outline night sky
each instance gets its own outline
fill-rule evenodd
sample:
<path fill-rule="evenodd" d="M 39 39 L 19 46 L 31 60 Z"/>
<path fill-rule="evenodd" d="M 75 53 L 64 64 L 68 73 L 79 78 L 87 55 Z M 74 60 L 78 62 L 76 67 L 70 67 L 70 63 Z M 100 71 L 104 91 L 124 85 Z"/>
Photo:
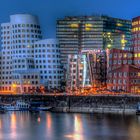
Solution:
<path fill-rule="evenodd" d="M 53 37 L 55 37 L 55 28 L 56 20 L 57 18 L 61 18 L 65 16 L 76 15 L 88 15 L 99 14 L 103 14 L 115 17 L 122 18 L 131 19 L 132 17 L 139 16 L 140 14 L 140 0 L 1 0 L 0 7 L 0 22 L 8 22 L 9 20 L 9 15 L 19 13 L 28 13 L 39 16 L 40 21 L 44 36 L 44 38 Z"/>

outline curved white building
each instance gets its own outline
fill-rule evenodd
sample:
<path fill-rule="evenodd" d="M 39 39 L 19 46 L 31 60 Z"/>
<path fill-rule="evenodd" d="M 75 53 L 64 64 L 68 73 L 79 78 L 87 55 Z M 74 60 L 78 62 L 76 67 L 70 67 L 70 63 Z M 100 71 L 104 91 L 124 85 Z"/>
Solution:
<path fill-rule="evenodd" d="M 18 15 L 14 15 L 10 16 L 10 22 L 1 24 L 1 39 L 2 43 L 1 58 L 1 71 L 0 80 L 1 78 L 0 85 L 0 92 L 11 93 L 32 93 L 37 91 L 38 92 L 45 87 L 47 88 L 45 89 L 60 89 L 61 80 L 62 74 L 60 60 L 60 56 L 59 47 L 58 43 L 56 39 L 51 39 L 41 40 L 42 36 L 38 18 L 35 16 L 30 15 L 26 14 L 16 14 Z"/>
<path fill-rule="evenodd" d="M 28 69 L 30 72 L 33 68 L 34 70 L 33 50 L 33 44 L 34 42 L 39 40 L 42 38 L 41 31 L 38 18 L 35 16 L 30 15 L 26 14 L 18 14 L 14 15 L 10 15 L 10 22 L 1 24 L 1 37 L 2 47 L 1 74 L 2 74 L 1 79 L 1 91 L 6 92 L 10 91 L 9 92 L 13 91 L 13 87 L 14 88 L 24 82 L 24 80 L 19 80 L 18 83 L 16 79 L 20 77 L 18 76 L 22 73 L 27 73 Z M 17 87 L 17 93 L 21 91 L 20 87 L 19 90 Z"/>

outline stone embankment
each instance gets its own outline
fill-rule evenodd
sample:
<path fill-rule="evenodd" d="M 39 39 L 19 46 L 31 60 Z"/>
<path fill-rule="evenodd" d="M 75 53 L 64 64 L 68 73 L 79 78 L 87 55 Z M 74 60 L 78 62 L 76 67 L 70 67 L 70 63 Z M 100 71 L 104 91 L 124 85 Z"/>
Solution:
<path fill-rule="evenodd" d="M 85 96 L 69 96 L 61 95 L 57 96 L 53 95 L 0 95 L 0 102 L 10 102 L 18 100 L 24 100 L 30 102 L 37 102 L 40 104 L 41 104 L 52 107 L 52 111 L 55 112 L 69 112 L 88 113 L 104 113 L 131 114 L 135 114 L 137 106 L 137 105 L 140 101 L 140 96 L 121 95 L 115 96 L 111 95 Z"/>

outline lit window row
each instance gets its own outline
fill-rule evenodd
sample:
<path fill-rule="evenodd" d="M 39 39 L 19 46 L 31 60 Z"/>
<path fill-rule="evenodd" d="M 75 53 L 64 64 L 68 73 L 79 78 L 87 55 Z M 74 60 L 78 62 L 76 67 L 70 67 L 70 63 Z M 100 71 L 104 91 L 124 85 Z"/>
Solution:
<path fill-rule="evenodd" d="M 134 56 L 135 58 L 140 57 L 140 53 L 135 53 Z"/>
<path fill-rule="evenodd" d="M 132 22 L 133 27 L 134 26 L 140 24 L 140 21 L 134 21 L 136 22 Z"/>
<path fill-rule="evenodd" d="M 140 31 L 140 27 L 135 27 L 137 28 L 133 28 L 132 31 L 133 32 Z"/>

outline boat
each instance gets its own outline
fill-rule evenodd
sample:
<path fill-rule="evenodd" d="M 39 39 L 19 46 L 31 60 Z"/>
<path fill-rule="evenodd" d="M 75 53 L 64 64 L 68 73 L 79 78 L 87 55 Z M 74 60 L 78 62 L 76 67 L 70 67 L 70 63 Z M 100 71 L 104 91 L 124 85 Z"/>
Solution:
<path fill-rule="evenodd" d="M 138 103 L 137 106 L 136 115 L 140 115 L 140 103 Z"/>
<path fill-rule="evenodd" d="M 3 103 L 0 105 L 0 110 L 3 111 L 28 111 L 30 107 L 30 104 L 23 101 L 15 101 L 17 102 L 7 103 L 9 104 Z"/>
<path fill-rule="evenodd" d="M 41 106 L 35 107 L 31 106 L 30 109 L 31 112 L 36 111 L 47 111 L 51 110 L 52 107 Z"/>

